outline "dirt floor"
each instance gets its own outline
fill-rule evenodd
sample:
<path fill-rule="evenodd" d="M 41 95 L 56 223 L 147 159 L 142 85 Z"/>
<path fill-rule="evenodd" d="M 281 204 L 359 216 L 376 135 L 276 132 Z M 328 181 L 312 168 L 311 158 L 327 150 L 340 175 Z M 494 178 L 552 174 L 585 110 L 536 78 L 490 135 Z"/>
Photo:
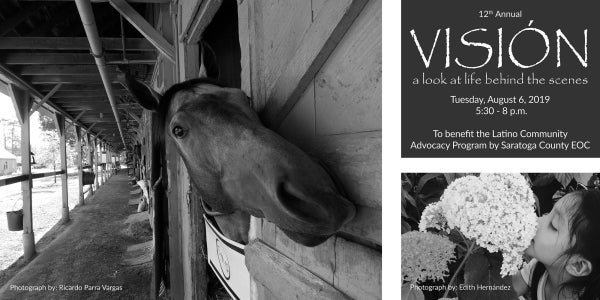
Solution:
<path fill-rule="evenodd" d="M 120 174 L 114 176 L 91 197 L 86 201 L 86 205 L 75 207 L 70 214 L 71 220 L 68 224 L 54 226 L 37 244 L 38 255 L 28 264 L 21 259 L 7 270 L 17 274 L 0 289 L 0 299 L 149 299 L 151 275 L 151 263 L 125 267 L 121 263 L 127 247 L 133 245 L 151 240 L 150 230 L 132 235 L 124 222 L 130 214 L 136 213 L 136 207 L 127 205 L 131 190 L 126 173 L 123 169 Z"/>

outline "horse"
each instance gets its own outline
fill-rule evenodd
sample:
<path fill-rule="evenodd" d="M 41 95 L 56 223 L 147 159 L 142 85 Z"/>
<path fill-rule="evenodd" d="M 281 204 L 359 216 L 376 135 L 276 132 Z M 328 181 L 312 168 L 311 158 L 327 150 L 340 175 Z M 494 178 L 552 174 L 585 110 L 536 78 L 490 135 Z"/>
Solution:
<path fill-rule="evenodd" d="M 199 194 L 205 212 L 214 217 L 218 226 L 226 237 L 243 244 L 247 244 L 250 216 L 264 218 L 273 223 L 295 242 L 311 247 L 321 244 L 355 216 L 356 209 L 353 203 L 343 196 L 324 166 L 313 160 L 304 152 L 262 124 L 256 112 L 252 109 L 250 98 L 240 89 L 227 87 L 207 78 L 197 78 L 173 85 L 162 96 L 126 72 L 119 77 L 134 98 L 143 108 L 154 112 L 158 118 L 158 134 L 173 141 L 189 173 L 193 190 Z"/>

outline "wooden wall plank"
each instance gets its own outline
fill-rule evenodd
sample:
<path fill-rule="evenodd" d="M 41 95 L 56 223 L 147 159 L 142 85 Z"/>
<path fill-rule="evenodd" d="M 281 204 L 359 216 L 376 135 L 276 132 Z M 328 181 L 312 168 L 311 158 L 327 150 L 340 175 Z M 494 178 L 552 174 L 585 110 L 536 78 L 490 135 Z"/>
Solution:
<path fill-rule="evenodd" d="M 267 1 L 259 1 L 262 11 L 262 19 L 256 21 L 261 22 L 261 30 L 258 37 L 262 40 L 263 47 L 262 52 L 262 60 L 264 63 L 261 67 L 263 71 L 261 79 L 267 91 L 271 89 L 298 49 L 302 47 L 303 37 L 305 33 L 309 28 L 312 23 L 310 1 L 287 1 L 269 0 Z M 311 45 L 316 47 L 319 45 Z"/>
<path fill-rule="evenodd" d="M 333 274 L 335 267 L 335 237 L 330 238 L 320 245 L 313 247 L 307 247 L 295 242 L 285 235 L 285 233 L 279 229 L 277 229 L 276 239 L 277 251 L 286 256 L 327 282 L 332 284 L 334 278 Z"/>
<path fill-rule="evenodd" d="M 262 237 L 262 218 L 258 218 L 251 216 L 250 223 L 248 240 L 250 241 L 256 239 L 261 239 Z"/>
<path fill-rule="evenodd" d="M 255 284 L 251 284 L 251 299 L 262 300 L 279 300 L 279 299 L 275 297 L 271 291 L 267 289 L 264 285 L 255 282 Z"/>
<path fill-rule="evenodd" d="M 259 283 L 263 285 L 274 295 L 276 299 L 325 299 L 329 300 L 336 299 L 348 299 L 347 297 L 332 286 L 287 257 L 279 253 L 275 250 L 259 240 L 255 240 L 247 245 L 245 249 L 246 263 L 252 277 Z"/>
<path fill-rule="evenodd" d="M 362 206 L 357 206 L 357 210 L 356 215 L 353 220 L 343 226 L 340 231 L 357 238 L 361 243 L 363 241 L 381 246 L 382 244 L 382 208 L 373 208 Z"/>
<path fill-rule="evenodd" d="M 169 261 L 170 283 L 170 295 L 175 299 L 183 299 L 185 290 L 184 287 L 183 261 L 182 228 L 182 218 L 181 214 L 182 210 L 181 204 L 182 204 L 177 183 L 178 181 L 178 164 L 180 157 L 173 142 L 166 138 L 166 152 L 168 179 L 168 187 L 167 191 L 169 218 L 168 216 L 169 237 Z"/>
<path fill-rule="evenodd" d="M 290 139 L 308 139 L 315 136 L 315 109 L 314 86 L 315 84 L 311 83 L 294 107 L 286 117 L 277 131 L 284 137 Z"/>
<path fill-rule="evenodd" d="M 248 82 L 250 82 L 251 90 L 251 95 L 253 107 L 256 111 L 260 111 L 266 104 L 266 93 L 262 78 L 263 50 L 264 39 L 260 38 L 262 30 L 263 9 L 259 1 L 253 0 L 247 0 L 248 4 L 249 30 L 249 43 L 250 71 Z M 241 56 L 244 56 L 244 49 L 241 49 Z"/>
<path fill-rule="evenodd" d="M 314 21 L 304 34 L 293 55 L 286 58 L 289 62 L 276 78 L 273 88 L 269 89 L 267 105 L 262 113 L 263 120 L 272 128 L 277 128 L 299 98 L 338 43 L 368 0 L 346 0 L 344 1 L 332 1 L 326 2 Z M 293 35 L 292 31 L 285 34 Z M 270 78 L 265 77 L 268 83 Z"/>
<path fill-rule="evenodd" d="M 270 222 L 265 219 L 262 219 L 262 223 L 261 240 L 271 247 L 277 247 L 277 228 L 275 224 Z"/>
<path fill-rule="evenodd" d="M 336 256 L 336 266 L 334 276 L 335 287 L 352 298 L 368 300 L 371 299 L 381 299 L 382 275 L 382 261 L 381 252 L 345 240 L 337 237 L 335 246 Z"/>
<path fill-rule="evenodd" d="M 371 132 L 339 135 L 318 137 L 312 140 L 300 140 L 294 141 L 299 147 L 316 157 L 322 160 L 328 167 L 333 174 L 338 178 L 351 201 L 358 205 L 375 208 L 381 208 L 381 202 L 382 196 L 381 191 L 382 149 L 381 132 L 375 131 Z"/>
<path fill-rule="evenodd" d="M 337 134 L 381 130 L 382 110 L 381 106 L 382 92 L 381 78 L 382 74 L 382 67 L 381 0 L 372 0 L 365 6 L 363 11 L 352 25 L 315 78 L 316 118 L 316 129 L 317 135 Z"/>
<path fill-rule="evenodd" d="M 314 22 L 314 20 L 327 0 L 313 0 L 311 1 L 313 20 Z"/>
<path fill-rule="evenodd" d="M 238 32 L 241 55 L 240 59 L 241 71 L 241 88 L 248 96 L 252 96 L 251 81 L 250 45 L 251 41 L 250 11 L 249 13 L 250 8 L 249 1 L 238 1 Z"/>

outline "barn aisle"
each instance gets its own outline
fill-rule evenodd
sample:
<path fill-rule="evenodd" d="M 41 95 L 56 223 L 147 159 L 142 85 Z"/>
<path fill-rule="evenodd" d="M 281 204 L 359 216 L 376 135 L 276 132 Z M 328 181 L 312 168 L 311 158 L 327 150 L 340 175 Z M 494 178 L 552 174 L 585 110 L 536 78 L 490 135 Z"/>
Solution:
<path fill-rule="evenodd" d="M 114 298 L 145 299 L 150 298 L 151 262 L 130 266 L 122 265 L 127 247 L 151 240 L 150 227 L 145 230 L 132 230 L 125 220 L 131 215 L 136 213 L 137 207 L 128 205 L 132 188 L 127 175 L 122 170 L 120 174 L 112 176 L 104 185 L 100 187 L 94 196 L 86 200 L 86 205 L 77 207 L 71 211 L 71 220 L 63 231 L 24 268 L 0 289 L 0 299 L 110 299 Z"/>

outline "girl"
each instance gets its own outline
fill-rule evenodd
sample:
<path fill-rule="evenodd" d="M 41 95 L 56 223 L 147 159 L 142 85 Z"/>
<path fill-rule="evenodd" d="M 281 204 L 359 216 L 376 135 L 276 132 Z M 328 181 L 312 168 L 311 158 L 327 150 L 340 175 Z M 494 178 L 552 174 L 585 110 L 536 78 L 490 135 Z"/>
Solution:
<path fill-rule="evenodd" d="M 600 190 L 582 190 L 567 194 L 556 203 L 551 212 L 539 218 L 537 233 L 525 253 L 534 258 L 521 271 L 512 277 L 513 287 L 518 296 L 525 295 L 527 291 L 531 291 L 531 298 L 535 300 L 571 299 L 600 300 Z"/>

